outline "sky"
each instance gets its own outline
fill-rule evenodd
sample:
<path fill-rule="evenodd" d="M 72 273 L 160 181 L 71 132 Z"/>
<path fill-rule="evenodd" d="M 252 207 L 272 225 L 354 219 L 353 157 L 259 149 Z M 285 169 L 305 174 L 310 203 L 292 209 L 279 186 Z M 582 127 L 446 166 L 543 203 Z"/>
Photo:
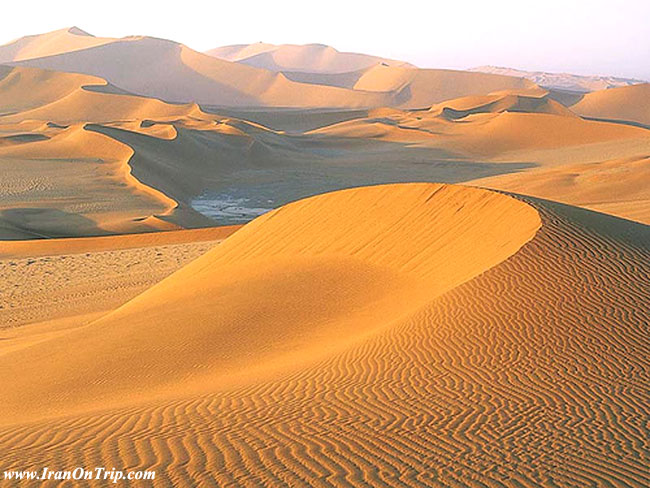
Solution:
<path fill-rule="evenodd" d="M 328 44 L 342 51 L 361 52 L 408 61 L 422 68 L 445 68 L 462 69 L 489 64 L 529 70 L 622 76 L 650 80 L 650 0 L 547 0 L 539 2 L 517 0 L 375 1 L 352 0 L 292 1 L 215 0 L 211 1 L 181 0 L 106 0 L 99 2 L 88 0 L 32 0 L 3 4 L 3 17 L 0 21 L 0 44 L 25 35 L 41 33 L 75 25 L 97 36 L 120 37 L 128 35 L 148 35 L 179 41 L 200 52 L 222 45 L 257 42 L 305 44 L 310 43 Z"/>

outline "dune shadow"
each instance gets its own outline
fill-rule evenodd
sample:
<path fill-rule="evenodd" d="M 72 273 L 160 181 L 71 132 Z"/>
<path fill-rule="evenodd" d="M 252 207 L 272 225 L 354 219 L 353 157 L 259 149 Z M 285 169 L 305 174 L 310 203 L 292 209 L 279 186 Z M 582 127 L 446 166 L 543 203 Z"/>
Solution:
<path fill-rule="evenodd" d="M 86 129 L 104 134 L 130 146 L 135 152 L 129 163 L 133 175 L 144 184 L 155 188 L 182 204 L 189 204 L 199 213 L 213 219 L 220 225 L 245 223 L 265 211 L 299 199 L 335 190 L 379 184 L 417 182 L 462 183 L 481 178 L 516 172 L 537 166 L 529 162 L 494 163 L 468 160 L 439 148 L 420 147 L 403 142 L 320 136 L 311 134 L 290 136 L 252 128 L 249 139 L 220 133 L 176 127 L 178 136 L 172 140 L 163 140 L 147 135 L 107 126 L 89 125 Z M 180 225 L 194 225 L 188 221 Z"/>
<path fill-rule="evenodd" d="M 53 208 L 27 207 L 29 208 L 9 208 L 0 210 L 0 240 L 12 240 L 85 236 L 95 236 L 108 235 L 109 233 L 97 227 L 95 222 L 81 215 Z"/>

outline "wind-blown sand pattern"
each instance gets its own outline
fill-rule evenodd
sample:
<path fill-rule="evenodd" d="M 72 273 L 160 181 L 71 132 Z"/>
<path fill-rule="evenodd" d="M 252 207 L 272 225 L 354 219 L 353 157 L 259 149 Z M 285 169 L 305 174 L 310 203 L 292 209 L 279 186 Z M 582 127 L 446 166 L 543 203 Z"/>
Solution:
<path fill-rule="evenodd" d="M 1 376 L 8 379 L 2 411 L 3 468 L 77 463 L 157 470 L 157 484 L 239 486 L 648 486 L 648 435 L 650 287 L 650 233 L 647 226 L 551 202 L 511 197 L 479 189 L 423 184 L 374 187 L 344 191 L 305 200 L 260 217 L 195 262 L 93 324 L 60 337 L 0 357 Z M 251 365 L 251 360 L 266 362 L 266 374 L 236 375 L 228 364 Z M 85 347 L 64 363 L 57 360 L 60 341 Z M 260 303 L 247 322 L 237 322 L 231 312 L 240 303 L 250 307 Z M 270 304 L 293 304 L 277 322 Z M 42 382 L 37 372 L 47 365 L 54 381 Z M 257 333 L 274 344 L 273 350 L 260 348 Z M 312 348 L 313 334 L 320 334 L 322 347 Z M 349 307 L 340 315 L 327 304 Z M 137 322 L 145 313 L 156 320 Z M 12 373 L 19 366 L 23 382 Z M 345 324 L 354 315 L 355 327 Z"/>
<path fill-rule="evenodd" d="M 648 488 L 650 480 L 650 83 L 608 76 L 582 76 L 486 67 L 470 70 L 421 69 L 400 60 L 340 51 L 325 45 L 233 45 L 201 53 L 172 40 L 142 36 L 96 37 L 76 27 L 18 39 L 0 49 L 0 470 L 84 469 L 155 470 L 154 486 L 416 486 L 498 488 Z M 38 486 L 106 485 L 99 481 L 64 484 L 52 479 Z M 0 479 L 0 486 L 26 486 L 30 483 Z"/>

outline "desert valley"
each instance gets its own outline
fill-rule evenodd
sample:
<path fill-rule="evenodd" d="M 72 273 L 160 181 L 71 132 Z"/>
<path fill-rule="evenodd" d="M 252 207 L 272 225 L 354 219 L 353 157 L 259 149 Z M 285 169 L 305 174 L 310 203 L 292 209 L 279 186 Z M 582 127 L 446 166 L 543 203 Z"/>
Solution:
<path fill-rule="evenodd" d="M 340 51 L 325 45 L 235 44 L 200 52 L 171 40 L 141 36 L 106 39 L 75 27 L 19 38 L 0 48 L 0 471 L 105 466 L 108 470 L 155 470 L 154 486 L 650 487 L 650 83 L 638 79 L 535 72 L 486 66 L 469 70 L 423 69 L 405 61 Z M 97 480 L 69 480 L 62 486 L 106 485 Z M 7 486 L 36 485 L 4 478 Z M 53 478 L 38 486 L 60 486 Z"/>

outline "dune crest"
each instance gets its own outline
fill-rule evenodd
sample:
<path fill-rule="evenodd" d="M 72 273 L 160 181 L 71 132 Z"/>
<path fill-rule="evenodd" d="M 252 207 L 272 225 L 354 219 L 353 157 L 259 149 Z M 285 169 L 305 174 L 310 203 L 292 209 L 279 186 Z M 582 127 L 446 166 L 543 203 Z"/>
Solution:
<path fill-rule="evenodd" d="M 405 184 L 346 190 L 298 201 L 256 219 L 207 254 L 103 318 L 82 329 L 3 357 L 0 367 L 2 377 L 11 379 L 14 365 L 21 364 L 20 385 L 1 407 L 4 421 L 90 410 L 156 398 L 216 391 L 287 373 L 344 349 L 386 327 L 441 294 L 506 259 L 534 236 L 541 223 L 535 209 L 512 198 L 483 190 L 435 184 Z M 46 379 L 37 373 L 45 368 L 49 371 Z M 71 348 L 79 352 L 70 357 Z"/>
<path fill-rule="evenodd" d="M 57 30 L 43 34 L 26 36 L 13 41 L 7 44 L 0 46 L 0 63 L 6 63 L 60 54 L 102 45 L 114 41 L 114 38 L 102 38 L 93 36 L 77 27 L 71 27 Z"/>

